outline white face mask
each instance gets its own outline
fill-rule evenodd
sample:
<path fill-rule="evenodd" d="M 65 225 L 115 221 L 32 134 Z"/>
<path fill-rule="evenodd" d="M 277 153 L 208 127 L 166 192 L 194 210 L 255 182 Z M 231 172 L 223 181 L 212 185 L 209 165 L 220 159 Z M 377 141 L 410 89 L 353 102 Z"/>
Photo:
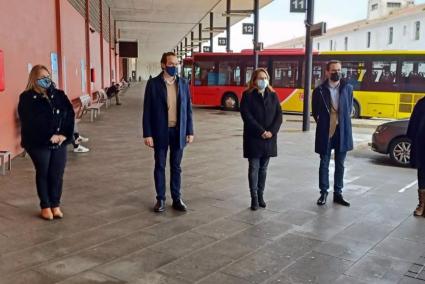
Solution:
<path fill-rule="evenodd" d="M 269 84 L 268 79 L 258 79 L 257 81 L 257 85 L 260 91 L 261 89 L 261 91 L 265 90 L 268 85 Z"/>

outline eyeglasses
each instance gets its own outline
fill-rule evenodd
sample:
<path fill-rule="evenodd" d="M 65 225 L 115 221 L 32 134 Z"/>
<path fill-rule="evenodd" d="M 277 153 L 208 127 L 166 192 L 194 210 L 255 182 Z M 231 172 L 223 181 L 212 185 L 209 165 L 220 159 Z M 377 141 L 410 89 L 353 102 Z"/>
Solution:
<path fill-rule="evenodd" d="M 44 76 L 40 78 L 36 79 L 38 80 L 47 79 L 51 79 L 51 77 L 49 74 L 48 76 Z"/>

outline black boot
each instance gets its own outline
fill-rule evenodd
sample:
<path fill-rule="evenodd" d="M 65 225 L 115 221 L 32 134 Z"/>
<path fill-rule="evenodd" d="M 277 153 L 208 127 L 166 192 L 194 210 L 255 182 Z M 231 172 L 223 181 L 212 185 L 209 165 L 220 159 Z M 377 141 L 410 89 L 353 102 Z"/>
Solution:
<path fill-rule="evenodd" d="M 343 198 L 342 194 L 336 193 L 334 193 L 334 195 L 333 202 L 341 205 L 349 207 L 350 205 L 350 203 Z"/>
<path fill-rule="evenodd" d="M 258 201 L 259 207 L 266 208 L 266 204 L 264 200 L 263 195 L 264 191 L 257 190 L 259 191 L 257 193 L 258 197 Z"/>
<path fill-rule="evenodd" d="M 254 211 L 258 209 L 259 205 L 258 200 L 258 196 L 256 191 L 251 191 L 251 205 L 250 209 Z"/>

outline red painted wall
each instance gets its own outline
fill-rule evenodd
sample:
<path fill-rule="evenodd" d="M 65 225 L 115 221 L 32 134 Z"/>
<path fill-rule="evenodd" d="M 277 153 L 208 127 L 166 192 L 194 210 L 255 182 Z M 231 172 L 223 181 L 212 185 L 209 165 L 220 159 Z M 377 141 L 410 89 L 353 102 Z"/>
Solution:
<path fill-rule="evenodd" d="M 104 70 L 104 74 L 103 79 L 104 77 L 104 85 L 105 87 L 109 87 L 110 85 L 110 77 L 109 58 L 109 46 L 108 42 L 103 39 L 103 60 Z"/>
<path fill-rule="evenodd" d="M 0 0 L 0 7 L 7 7 L 7 11 L 3 11 L 0 21 L 0 49 L 4 50 L 5 72 L 5 79 L 6 87 L 5 91 L 0 93 L 0 150 L 9 150 L 15 155 L 21 152 L 20 143 L 20 134 L 19 123 L 17 117 L 17 105 L 20 93 L 24 90 L 28 77 L 28 62 L 33 65 L 40 64 L 45 64 L 50 70 L 50 52 L 57 52 L 56 32 L 55 1 L 42 1 L 24 0 L 18 1 Z"/>
<path fill-rule="evenodd" d="M 118 80 L 120 80 L 123 76 L 123 58 L 121 58 L 117 56 L 117 63 L 118 61 L 117 65 L 119 70 L 118 71 Z M 127 75 L 130 76 L 131 76 L 131 74 Z"/>
<path fill-rule="evenodd" d="M 72 99 L 76 98 L 82 95 L 81 60 L 86 60 L 85 33 L 85 19 L 70 5 L 68 1 L 60 1 L 61 5 L 62 54 L 62 58 L 65 58 L 65 66 L 66 70 L 63 74 L 66 78 L 66 91 L 69 98 Z"/>
<path fill-rule="evenodd" d="M 115 50 L 111 48 L 111 62 L 110 60 L 111 64 L 111 82 L 114 81 L 115 81 L 115 73 L 116 75 L 115 66 Z M 112 45 L 111 45 L 112 47 L 114 46 Z"/>
<path fill-rule="evenodd" d="M 119 55 L 119 45 L 117 44 L 116 43 L 115 48 L 113 55 L 113 60 L 115 67 L 115 72 L 113 80 L 114 82 L 118 82 L 121 77 L 123 76 L 120 76 L 120 70 L 122 69 L 120 64 Z"/>
<path fill-rule="evenodd" d="M 96 32 L 90 32 L 90 58 L 91 62 L 90 66 L 95 69 L 95 81 L 92 85 L 92 92 L 100 89 L 101 87 L 101 62 L 100 41 L 100 35 L 99 33 L 95 31 Z"/>
<path fill-rule="evenodd" d="M 0 0 L 0 7 L 7 7 L 7 13 L 3 13 L 0 19 L 0 49 L 4 52 L 6 90 L 0 93 L 0 150 L 8 150 L 12 152 L 14 157 L 22 151 L 20 144 L 20 128 L 17 113 L 17 107 L 19 96 L 25 88 L 28 77 L 28 64 L 43 64 L 51 71 L 51 52 L 59 54 L 56 25 L 56 1 L 46 1 L 22 0 L 18 1 Z M 82 94 L 81 60 L 86 61 L 85 19 L 65 0 L 60 0 L 60 27 L 62 54 L 62 84 L 71 100 Z M 93 86 L 93 90 L 101 87 L 101 66 L 100 37 L 99 32 L 90 33 L 90 49 L 91 65 L 96 69 L 96 81 Z M 104 42 L 104 70 L 105 86 L 110 79 L 109 43 Z M 115 69 L 115 58 L 112 56 L 111 67 Z"/>

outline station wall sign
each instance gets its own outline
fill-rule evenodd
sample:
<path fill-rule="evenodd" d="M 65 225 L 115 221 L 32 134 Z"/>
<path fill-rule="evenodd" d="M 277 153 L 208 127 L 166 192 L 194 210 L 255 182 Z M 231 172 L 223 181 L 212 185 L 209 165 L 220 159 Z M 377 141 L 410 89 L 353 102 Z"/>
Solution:
<path fill-rule="evenodd" d="M 250 23 L 243 23 L 242 30 L 242 34 L 251 35 L 255 34 L 254 33 L 254 24 Z"/>
<path fill-rule="evenodd" d="M 221 46 L 226 46 L 227 44 L 227 38 L 219 37 L 218 40 L 218 45 Z"/>
<path fill-rule="evenodd" d="M 306 9 L 306 0 L 290 0 L 290 12 L 293 13 L 305 13 Z"/>
<path fill-rule="evenodd" d="M 317 23 L 311 26 L 310 31 L 310 35 L 313 37 L 321 36 L 325 34 L 326 32 L 326 22 L 319 22 L 321 23 Z"/>

